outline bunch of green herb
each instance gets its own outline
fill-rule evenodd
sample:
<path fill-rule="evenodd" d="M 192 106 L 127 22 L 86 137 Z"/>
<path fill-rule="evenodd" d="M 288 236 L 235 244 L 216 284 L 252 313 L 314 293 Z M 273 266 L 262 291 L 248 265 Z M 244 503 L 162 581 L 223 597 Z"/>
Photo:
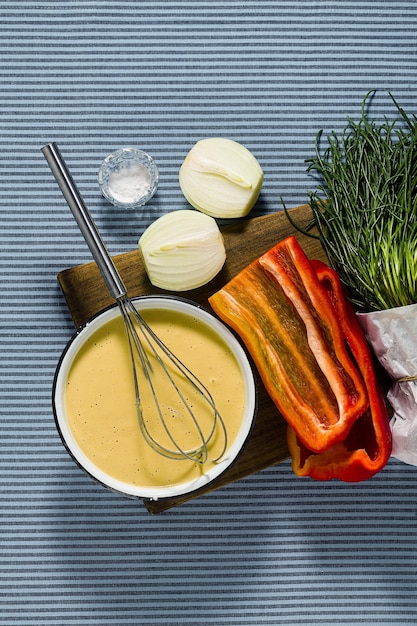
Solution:
<path fill-rule="evenodd" d="M 316 156 L 309 161 L 308 171 L 316 171 L 321 179 L 318 188 L 310 194 L 310 203 L 321 242 L 332 265 L 349 291 L 352 301 L 360 308 L 366 310 L 381 310 L 411 304 L 417 302 L 417 117 L 410 119 L 389 94 L 400 116 L 393 122 L 388 122 L 386 117 L 381 125 L 368 120 L 366 113 L 367 100 L 375 92 L 369 92 L 363 101 L 361 119 L 357 124 L 348 117 L 348 124 L 339 138 L 334 131 L 328 138 L 328 147 L 321 151 L 322 130 L 316 136 Z"/>

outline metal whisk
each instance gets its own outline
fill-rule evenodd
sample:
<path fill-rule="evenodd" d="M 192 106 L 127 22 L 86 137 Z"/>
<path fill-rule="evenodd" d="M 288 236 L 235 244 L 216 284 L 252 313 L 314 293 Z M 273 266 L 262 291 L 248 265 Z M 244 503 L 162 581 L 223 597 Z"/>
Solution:
<path fill-rule="evenodd" d="M 125 328 L 132 368 L 139 426 L 145 440 L 156 452 L 171 459 L 189 460 L 203 464 L 209 459 L 209 447 L 215 440 L 220 442 L 220 451 L 212 461 L 219 462 L 227 447 L 227 434 L 225 424 L 208 389 L 159 338 L 139 313 L 127 294 L 126 288 L 105 246 L 90 214 L 55 143 L 43 146 L 42 151 L 72 212 L 96 262 L 111 295 L 119 306 Z M 143 373 L 142 381 L 147 387 L 146 404 L 149 414 L 145 416 L 144 395 L 139 383 L 138 366 Z M 169 403 L 163 403 L 159 397 L 162 389 L 166 392 L 168 387 L 173 392 Z M 157 421 L 161 427 L 163 441 L 158 441 L 152 424 Z M 188 441 L 190 445 L 184 445 L 184 430 L 190 433 Z"/>

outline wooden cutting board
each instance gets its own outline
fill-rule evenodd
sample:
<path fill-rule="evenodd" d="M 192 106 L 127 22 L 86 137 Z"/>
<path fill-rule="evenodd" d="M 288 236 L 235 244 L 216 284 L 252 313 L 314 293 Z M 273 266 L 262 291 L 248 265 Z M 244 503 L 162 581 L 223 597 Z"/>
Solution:
<path fill-rule="evenodd" d="M 222 287 L 242 269 L 285 237 L 295 234 L 308 257 L 326 261 L 325 254 L 318 240 L 304 235 L 294 229 L 284 212 L 279 212 L 255 218 L 242 220 L 233 225 L 222 229 L 227 255 L 226 263 L 220 273 L 209 284 L 197 289 L 178 294 L 209 308 L 208 298 Z M 236 462 L 221 476 L 207 487 L 190 495 L 154 501 L 144 500 L 145 505 L 150 513 L 158 513 L 282 461 L 289 457 L 286 441 L 286 423 L 270 399 L 258 377 L 258 407 L 255 425 L 246 445 Z M 95 314 L 114 302 L 109 294 L 95 262 L 67 269 L 59 273 L 58 280 L 76 328 L 82 325 Z M 169 293 L 152 286 L 147 277 L 138 249 L 114 257 L 115 263 L 131 297 L 148 294 Z M 307 204 L 291 210 L 292 219 L 304 229 L 312 219 L 311 209 Z"/>

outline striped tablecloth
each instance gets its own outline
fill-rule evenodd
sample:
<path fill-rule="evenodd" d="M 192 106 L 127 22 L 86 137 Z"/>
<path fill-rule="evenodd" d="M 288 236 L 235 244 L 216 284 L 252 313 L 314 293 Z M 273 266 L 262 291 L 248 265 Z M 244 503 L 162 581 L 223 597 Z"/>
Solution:
<path fill-rule="evenodd" d="M 357 485 L 323 484 L 293 477 L 289 462 L 276 466 L 158 516 L 151 516 L 141 504 L 110 493 L 92 482 L 70 459 L 56 434 L 51 407 L 51 386 L 57 359 L 74 329 L 55 278 L 61 269 L 89 261 L 90 255 L 39 150 L 44 143 L 57 141 L 112 253 L 133 249 L 142 230 L 161 213 L 186 206 L 178 184 L 178 167 L 196 140 L 209 136 L 226 136 L 244 144 L 256 155 L 265 172 L 264 190 L 252 215 L 275 211 L 304 203 L 314 182 L 307 174 L 305 160 L 312 156 L 316 131 L 342 130 L 348 116 L 358 118 L 363 97 L 369 89 L 377 89 L 372 108 L 375 118 L 394 114 L 389 90 L 410 114 L 417 111 L 417 3 L 413 0 L 350 1 L 258 0 L 114 0 L 0 0 L 0 212 L 1 353 L 0 446 L 0 622 L 1 626 L 174 625 L 417 624 L 416 570 L 417 566 L 417 469 L 393 460 L 374 480 Z M 101 199 L 95 177 L 102 159 L 115 148 L 133 144 L 153 154 L 161 174 L 159 192 L 141 213 L 117 211 Z"/>

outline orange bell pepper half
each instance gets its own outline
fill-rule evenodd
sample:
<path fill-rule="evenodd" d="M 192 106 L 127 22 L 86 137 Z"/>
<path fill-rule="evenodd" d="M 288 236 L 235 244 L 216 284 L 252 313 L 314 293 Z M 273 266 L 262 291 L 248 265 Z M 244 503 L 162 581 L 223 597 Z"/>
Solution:
<path fill-rule="evenodd" d="M 338 317 L 339 313 L 332 306 L 327 292 L 295 237 L 288 237 L 252 263 L 208 300 L 214 311 L 240 335 L 252 357 L 267 391 L 281 413 L 306 448 L 316 454 L 324 453 L 330 447 L 344 440 L 357 420 L 367 409 L 369 404 L 368 395 L 362 376 L 350 357 Z"/>
<path fill-rule="evenodd" d="M 335 478 L 348 482 L 356 482 L 368 479 L 377 473 L 386 465 L 392 450 L 392 438 L 386 406 L 376 378 L 370 350 L 352 306 L 345 299 L 338 275 L 321 261 L 312 261 L 318 277 L 327 292 L 331 303 L 341 323 L 346 341 L 360 370 L 366 385 L 370 402 L 368 410 L 363 413 L 352 427 L 344 441 L 336 443 L 319 455 L 308 449 L 298 437 L 294 429 L 288 426 L 287 439 L 293 462 L 293 471 L 300 476 L 307 476 L 320 480 Z"/>

